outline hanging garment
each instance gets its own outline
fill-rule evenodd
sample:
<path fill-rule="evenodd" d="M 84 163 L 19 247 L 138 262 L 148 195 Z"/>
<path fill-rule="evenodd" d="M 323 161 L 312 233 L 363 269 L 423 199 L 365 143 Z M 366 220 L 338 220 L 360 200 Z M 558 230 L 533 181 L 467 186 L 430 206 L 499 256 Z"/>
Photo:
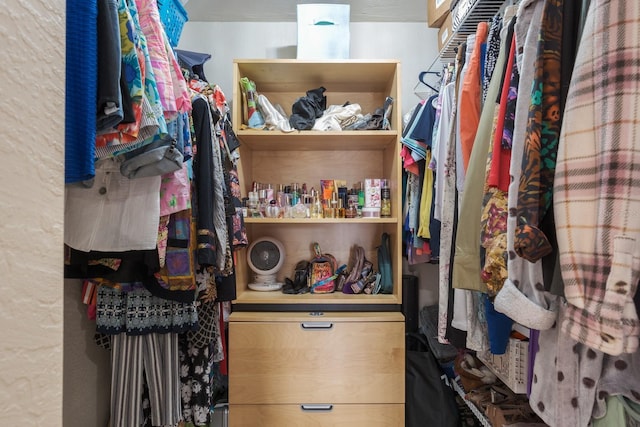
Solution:
<path fill-rule="evenodd" d="M 466 173 L 480 118 L 482 105 L 481 100 L 482 96 L 481 83 L 481 65 L 482 51 L 481 47 L 486 41 L 488 30 L 488 25 L 485 21 L 478 23 L 474 41 L 475 45 L 469 59 L 467 70 L 463 80 L 460 95 L 460 142 L 462 154 L 463 167 Z"/>
<path fill-rule="evenodd" d="M 457 110 L 456 123 L 456 170 L 456 186 L 459 193 L 463 192 L 466 173 L 466 165 L 464 161 L 464 157 L 461 142 L 463 114 L 461 95 L 462 96 L 463 83 L 470 64 L 471 57 L 475 48 L 475 44 L 476 34 L 471 34 L 467 36 L 466 43 L 466 48 L 464 51 L 464 62 L 460 65 L 461 67 L 457 81 L 457 101 L 456 106 Z M 476 131 L 475 126 L 473 131 Z"/>
<path fill-rule="evenodd" d="M 160 189 L 160 216 L 168 215 L 189 209 L 191 209 L 191 184 L 188 175 L 187 165 L 183 163 L 182 168 L 177 171 L 162 175 Z"/>
<path fill-rule="evenodd" d="M 560 326 L 567 317 L 569 305 L 559 304 L 557 324 L 539 333 L 539 350 L 535 357 L 530 403 L 533 410 L 550 426 L 575 427 L 588 427 L 592 418 L 602 418 L 605 413 L 607 396 L 624 396 L 635 404 L 640 404 L 640 376 L 637 372 L 640 361 L 640 352 L 626 353 L 616 356 L 607 355 L 578 342 L 563 332 Z"/>
<path fill-rule="evenodd" d="M 153 67 L 157 89 L 163 112 L 166 118 L 170 118 L 174 116 L 178 110 L 174 93 L 171 75 L 171 67 L 165 46 L 163 36 L 164 30 L 160 18 L 157 2 L 154 0 L 135 0 L 135 5 L 138 11 L 139 22 L 140 28 L 146 40 L 151 66 Z M 129 1 L 133 3 L 134 0 Z"/>
<path fill-rule="evenodd" d="M 196 247 L 195 222 L 189 209 L 170 215 L 167 230 L 167 244 L 165 262 L 157 272 L 145 282 L 146 287 L 156 296 L 176 301 L 192 302 L 195 298 L 195 265 L 194 256 Z"/>
<path fill-rule="evenodd" d="M 614 2 L 593 0 L 589 10 L 578 52 L 565 112 L 565 123 L 562 130 L 554 190 L 554 202 L 559 250 L 569 314 L 562 324 L 562 330 L 578 341 L 612 355 L 635 352 L 638 347 L 639 321 L 633 300 L 639 279 L 640 201 L 640 151 L 638 147 L 640 83 L 636 75 L 637 65 L 640 61 L 640 5 L 635 2 Z"/>
<path fill-rule="evenodd" d="M 80 251 L 123 251 L 155 249 L 160 213 L 159 191 L 160 187 L 160 175 L 131 180 L 120 174 L 120 162 L 116 159 L 112 158 L 99 161 L 96 166 L 95 184 L 90 189 L 80 185 L 66 186 L 65 191 L 65 224 L 73 224 L 73 227 L 65 227 L 65 244 Z"/>
<path fill-rule="evenodd" d="M 207 79 L 204 73 L 204 64 L 211 59 L 211 54 L 188 51 L 187 50 L 175 49 L 179 65 L 183 68 L 189 69 L 189 78 L 199 79 L 207 83 Z"/>
<path fill-rule="evenodd" d="M 512 135 L 519 74 L 515 63 L 516 49 L 515 37 L 511 37 L 511 44 L 501 92 L 499 96 L 500 100 L 494 134 L 487 165 L 481 221 L 481 244 L 485 251 L 485 257 L 481 274 L 482 279 L 487 285 L 488 294 L 493 298 L 500 289 L 508 276 L 507 267 L 507 197 Z M 509 25 L 511 31 L 514 24 L 515 18 Z"/>
<path fill-rule="evenodd" d="M 98 0 L 98 9 L 97 37 L 98 49 L 98 65 L 97 74 L 98 78 L 97 93 L 96 124 L 97 133 L 112 129 L 120 123 L 124 117 L 120 87 L 121 65 L 121 40 L 117 0 Z"/>
<path fill-rule="evenodd" d="M 535 65 L 531 99 L 526 129 L 516 212 L 518 224 L 515 230 L 514 249 L 518 255 L 531 262 L 535 262 L 551 252 L 552 248 L 546 236 L 540 229 L 542 221 L 552 202 L 552 194 L 558 142 L 562 120 L 562 114 L 560 110 L 563 1 L 550 2 L 545 9 Z"/>
<path fill-rule="evenodd" d="M 110 427 L 128 427 L 141 425 L 143 410 L 142 406 L 143 386 L 145 379 L 148 385 L 151 414 L 151 422 L 153 426 L 173 426 L 182 420 L 178 347 L 178 335 L 174 333 L 160 334 L 155 333 L 139 336 L 120 334 L 112 337 L 111 363 L 112 367 L 111 380 L 111 398 Z"/>
<path fill-rule="evenodd" d="M 96 318 L 96 332 L 111 335 L 125 333 L 129 335 L 143 335 L 153 333 L 165 334 L 170 332 L 179 333 L 186 332 L 197 328 L 197 314 L 194 301 L 188 302 L 177 302 L 154 296 L 140 283 L 132 283 L 130 284 L 119 284 L 120 289 L 103 285 L 98 288 Z"/>
<path fill-rule="evenodd" d="M 192 102 L 193 106 L 192 116 L 195 132 L 194 136 L 197 149 L 193 164 L 195 183 L 196 181 L 197 213 L 198 222 L 197 229 L 198 242 L 197 251 L 197 263 L 203 266 L 210 265 L 220 268 L 224 267 L 224 260 L 226 244 L 224 237 L 227 233 L 225 218 L 223 188 L 224 180 L 220 163 L 216 166 L 216 156 L 219 162 L 219 146 L 215 137 L 215 131 L 209 103 L 204 96 L 197 95 Z"/>
<path fill-rule="evenodd" d="M 473 146 L 472 158 L 467 171 L 468 180 L 466 180 L 460 203 L 460 215 L 457 232 L 454 239 L 456 250 L 456 255 L 453 261 L 453 288 L 474 290 L 486 292 L 486 284 L 481 280 L 480 271 L 480 225 L 484 179 L 486 168 L 486 161 L 493 130 L 497 96 L 502 82 L 510 41 L 505 38 L 509 35 L 508 28 L 504 27 L 502 36 L 505 40 L 501 43 L 500 53 L 487 97 L 489 102 L 485 103 L 480 119 Z"/>
<path fill-rule="evenodd" d="M 180 372 L 182 411 L 182 415 L 185 422 L 198 426 L 206 426 L 210 424 L 212 401 L 212 393 L 211 384 L 212 366 L 209 348 L 208 346 L 200 347 L 189 342 L 185 335 L 180 335 L 179 343 Z"/>
<path fill-rule="evenodd" d="M 514 249 L 515 230 L 518 222 L 515 213 L 517 208 L 520 178 L 522 173 L 521 167 L 524 149 L 529 107 L 531 103 L 535 59 L 538 53 L 538 40 L 543 20 L 545 0 L 526 0 L 521 3 L 518 10 L 515 31 L 517 50 L 524 53 L 517 57 L 517 65 L 520 71 L 520 75 L 512 144 L 512 158 L 510 168 L 510 174 L 513 178 L 508 190 L 508 209 L 510 213 L 507 219 L 507 265 L 508 277 L 494 300 L 496 310 L 506 314 L 516 322 L 533 329 L 544 330 L 550 328 L 556 320 L 555 299 L 549 297 L 545 291 L 541 260 L 532 263 L 519 256 Z"/>
<path fill-rule="evenodd" d="M 65 184 L 74 183 L 91 179 L 95 174 L 94 158 L 96 127 L 96 119 L 95 108 L 96 104 L 98 52 L 97 47 L 98 0 L 71 0 L 66 3 L 66 34 L 65 41 L 66 45 L 65 114 Z"/>
<path fill-rule="evenodd" d="M 492 19 L 489 28 L 487 39 L 487 45 L 484 63 L 482 79 L 482 104 L 486 100 L 488 88 L 495 68 L 495 66 L 500 49 L 500 34 L 503 23 L 502 15 L 496 14 Z"/>
<path fill-rule="evenodd" d="M 443 195 L 442 200 L 441 229 L 439 275 L 439 303 L 438 326 L 438 341 L 444 344 L 449 342 L 449 335 L 453 306 L 453 291 L 450 290 L 451 284 L 452 257 L 454 246 L 452 242 L 456 233 L 457 211 L 456 166 L 456 144 L 457 102 L 459 90 L 460 74 L 466 51 L 465 45 L 463 44 L 459 47 L 456 59 L 456 69 L 458 74 L 453 85 L 452 107 L 450 119 L 449 134 L 444 136 L 446 141 L 441 150 L 444 155 L 442 159 L 443 169 L 442 174 L 444 178 L 442 188 Z"/>
<path fill-rule="evenodd" d="M 132 123 L 122 123 L 113 131 L 100 134 L 96 138 L 96 157 L 100 159 L 115 156 L 124 155 L 136 149 L 144 153 L 143 146 L 164 140 L 167 136 L 167 127 L 157 88 L 156 80 L 147 45 L 146 39 L 140 28 L 137 9 L 134 2 L 119 1 L 119 12 L 121 32 L 128 37 L 121 37 L 121 47 L 124 65 L 124 70 L 135 119 Z"/>
<path fill-rule="evenodd" d="M 434 141 L 432 153 L 432 163 L 434 167 L 429 166 L 435 171 L 434 196 L 434 218 L 440 222 L 443 210 L 444 180 L 444 173 L 447 147 L 447 143 L 450 136 L 452 123 L 451 119 L 453 112 L 453 98 L 455 87 L 455 83 L 448 83 L 441 92 L 441 113 L 438 122 L 438 129 Z"/>

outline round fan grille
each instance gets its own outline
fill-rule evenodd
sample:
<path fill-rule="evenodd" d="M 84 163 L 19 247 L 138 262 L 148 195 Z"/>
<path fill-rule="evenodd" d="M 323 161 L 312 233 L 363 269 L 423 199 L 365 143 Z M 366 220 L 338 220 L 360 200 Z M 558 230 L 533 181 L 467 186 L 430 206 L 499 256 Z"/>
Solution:
<path fill-rule="evenodd" d="M 247 261 L 250 268 L 257 274 L 261 276 L 274 276 L 275 281 L 275 275 L 282 267 L 285 255 L 283 245 L 277 239 L 270 237 L 263 237 L 256 240 L 249 246 L 247 256 Z"/>
<path fill-rule="evenodd" d="M 255 244 L 250 254 L 251 263 L 262 272 L 271 270 L 277 266 L 282 255 L 277 245 L 270 241 L 262 241 Z"/>

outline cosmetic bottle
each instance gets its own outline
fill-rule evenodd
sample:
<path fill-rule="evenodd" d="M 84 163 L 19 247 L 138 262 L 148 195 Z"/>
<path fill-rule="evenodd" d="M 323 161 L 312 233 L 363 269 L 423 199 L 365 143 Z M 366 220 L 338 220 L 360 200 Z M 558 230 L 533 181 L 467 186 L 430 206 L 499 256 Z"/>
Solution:
<path fill-rule="evenodd" d="M 380 217 L 391 217 L 391 204 L 390 189 L 389 184 L 387 179 L 381 179 L 381 194 Z"/>

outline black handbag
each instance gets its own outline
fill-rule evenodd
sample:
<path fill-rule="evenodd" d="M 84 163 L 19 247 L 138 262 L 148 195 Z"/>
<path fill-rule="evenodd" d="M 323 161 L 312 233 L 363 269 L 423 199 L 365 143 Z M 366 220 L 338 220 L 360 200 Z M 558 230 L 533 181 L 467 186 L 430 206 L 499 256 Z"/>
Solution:
<path fill-rule="evenodd" d="M 406 367 L 405 390 L 405 427 L 456 427 L 460 425 L 458 408 L 455 398 L 455 393 L 442 377 L 444 374 L 428 345 L 426 337 L 418 333 L 406 333 Z"/>

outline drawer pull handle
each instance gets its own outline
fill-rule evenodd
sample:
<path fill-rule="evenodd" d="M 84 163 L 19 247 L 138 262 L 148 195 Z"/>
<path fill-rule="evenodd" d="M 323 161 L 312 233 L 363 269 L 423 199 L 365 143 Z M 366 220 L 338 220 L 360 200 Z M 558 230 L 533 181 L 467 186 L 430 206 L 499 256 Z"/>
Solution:
<path fill-rule="evenodd" d="M 330 329 L 333 327 L 333 323 L 327 322 L 314 322 L 310 323 L 302 323 L 301 325 L 302 329 L 310 330 L 319 329 L 324 329 L 322 330 Z"/>
<path fill-rule="evenodd" d="M 302 404 L 300 408 L 304 411 L 331 411 L 334 405 L 330 404 Z"/>

